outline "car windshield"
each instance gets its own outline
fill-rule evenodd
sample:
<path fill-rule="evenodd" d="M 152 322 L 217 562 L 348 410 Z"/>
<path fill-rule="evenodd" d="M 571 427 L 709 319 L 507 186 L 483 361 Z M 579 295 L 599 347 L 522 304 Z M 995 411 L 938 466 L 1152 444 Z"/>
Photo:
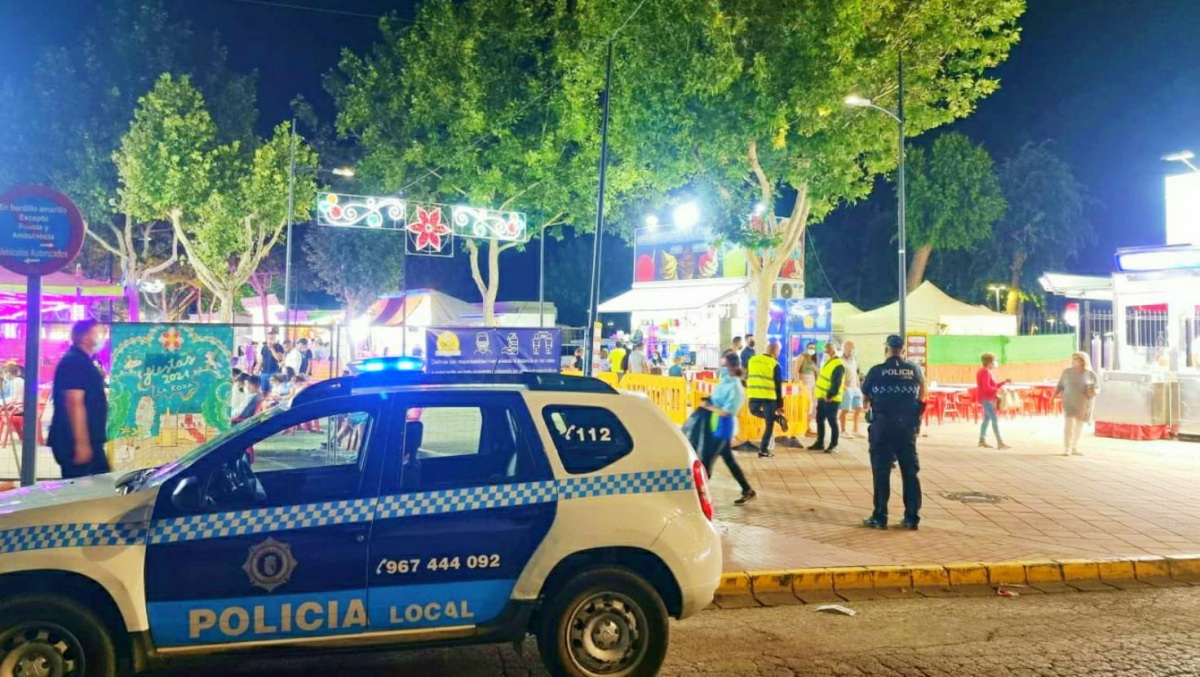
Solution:
<path fill-rule="evenodd" d="M 153 469 L 138 483 L 134 490 L 140 490 L 158 485 L 190 467 L 197 461 L 233 437 L 248 429 L 274 417 L 288 410 L 290 404 L 285 401 L 278 405 L 234 425 L 226 431 L 198 446 L 180 458 Z"/>

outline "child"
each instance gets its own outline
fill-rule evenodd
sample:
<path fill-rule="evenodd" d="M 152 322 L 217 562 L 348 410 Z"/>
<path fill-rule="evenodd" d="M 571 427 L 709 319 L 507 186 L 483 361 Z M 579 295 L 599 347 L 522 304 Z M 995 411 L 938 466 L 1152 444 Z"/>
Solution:
<path fill-rule="evenodd" d="M 668 371 L 668 375 L 674 377 L 683 377 L 684 375 L 682 364 L 682 359 L 679 355 L 672 358 L 672 365 Z"/>

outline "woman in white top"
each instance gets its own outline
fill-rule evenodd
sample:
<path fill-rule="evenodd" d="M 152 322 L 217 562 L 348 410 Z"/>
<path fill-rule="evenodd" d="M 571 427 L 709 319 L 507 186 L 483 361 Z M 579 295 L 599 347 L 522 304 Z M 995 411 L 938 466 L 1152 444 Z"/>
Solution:
<path fill-rule="evenodd" d="M 1081 351 L 1072 354 L 1072 365 L 1062 372 L 1055 393 L 1062 396 L 1062 405 L 1065 418 L 1064 441 L 1064 456 L 1083 455 L 1076 449 L 1084 425 L 1091 419 L 1094 400 L 1098 391 L 1098 377 L 1091 368 L 1089 354 Z"/>

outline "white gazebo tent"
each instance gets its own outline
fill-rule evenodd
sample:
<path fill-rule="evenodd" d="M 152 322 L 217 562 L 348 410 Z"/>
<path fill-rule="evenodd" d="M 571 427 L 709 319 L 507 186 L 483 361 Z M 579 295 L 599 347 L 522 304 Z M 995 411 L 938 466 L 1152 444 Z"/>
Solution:
<path fill-rule="evenodd" d="M 906 332 L 922 332 L 932 335 L 998 335 L 1010 336 L 1018 334 L 1017 317 L 960 301 L 948 295 L 930 281 L 926 281 L 908 294 L 906 312 Z M 886 336 L 897 332 L 899 324 L 899 302 L 849 317 L 843 323 L 845 338 L 857 341 L 859 346 L 881 343 Z"/>

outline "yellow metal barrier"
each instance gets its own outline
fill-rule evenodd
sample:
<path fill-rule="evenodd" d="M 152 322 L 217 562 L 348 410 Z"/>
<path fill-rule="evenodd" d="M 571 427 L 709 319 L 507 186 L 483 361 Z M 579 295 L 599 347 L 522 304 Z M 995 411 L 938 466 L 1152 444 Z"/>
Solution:
<path fill-rule="evenodd" d="M 613 387 L 643 393 L 666 413 L 671 420 L 682 425 L 691 411 L 700 406 L 702 400 L 710 395 L 716 383 L 712 381 L 695 380 L 689 385 L 683 378 L 642 374 L 627 374 L 619 380 L 613 372 L 599 372 L 595 377 Z M 812 396 L 803 383 L 785 383 L 783 408 L 789 427 L 787 435 L 802 438 L 808 427 L 808 412 Z M 734 446 L 748 440 L 756 443 L 761 439 L 766 421 L 750 414 L 748 406 L 744 406 L 738 414 L 738 438 L 734 440 Z M 563 374 L 582 375 L 574 370 L 566 369 Z M 776 436 L 783 435 L 782 431 L 776 428 Z"/>
<path fill-rule="evenodd" d="M 643 393 L 664 411 L 671 420 L 680 425 L 684 423 L 689 413 L 688 408 L 687 381 L 681 377 L 628 373 L 621 380 L 619 386 L 623 389 Z"/>

